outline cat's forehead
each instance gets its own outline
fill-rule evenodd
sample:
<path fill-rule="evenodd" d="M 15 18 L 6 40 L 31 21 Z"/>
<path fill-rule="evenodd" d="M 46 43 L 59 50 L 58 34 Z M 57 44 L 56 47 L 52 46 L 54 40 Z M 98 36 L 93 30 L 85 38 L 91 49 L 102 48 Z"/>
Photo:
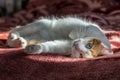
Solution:
<path fill-rule="evenodd" d="M 99 39 L 91 38 L 80 38 L 75 40 L 76 41 L 78 41 L 84 44 L 85 42 L 85 44 L 88 43 L 97 44 L 101 44 L 101 41 Z"/>
<path fill-rule="evenodd" d="M 100 44 L 102 42 L 98 39 L 91 39 L 87 41 L 87 42 L 95 44 Z"/>
<path fill-rule="evenodd" d="M 101 42 L 101 40 L 94 38 L 84 37 L 86 38 L 82 38 L 76 39 L 76 40 L 89 42 Z"/>

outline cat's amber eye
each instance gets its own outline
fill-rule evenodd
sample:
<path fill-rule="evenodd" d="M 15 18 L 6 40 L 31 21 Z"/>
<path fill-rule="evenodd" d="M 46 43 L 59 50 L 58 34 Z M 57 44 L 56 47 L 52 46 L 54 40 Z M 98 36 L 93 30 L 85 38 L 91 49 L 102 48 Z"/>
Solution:
<path fill-rule="evenodd" d="M 89 43 L 88 43 L 84 46 L 88 49 L 91 49 L 93 46 L 93 44 Z"/>

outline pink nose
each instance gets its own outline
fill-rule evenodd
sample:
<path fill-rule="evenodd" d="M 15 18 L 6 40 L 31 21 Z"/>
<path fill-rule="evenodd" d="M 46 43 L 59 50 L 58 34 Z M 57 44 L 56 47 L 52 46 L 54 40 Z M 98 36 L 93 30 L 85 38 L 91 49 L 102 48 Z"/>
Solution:
<path fill-rule="evenodd" d="M 80 40 L 78 40 L 74 42 L 73 45 L 74 47 L 79 45 Z"/>
<path fill-rule="evenodd" d="M 73 47 L 77 50 L 79 50 L 79 41 L 75 41 L 73 44 Z"/>
<path fill-rule="evenodd" d="M 80 46 L 79 41 L 75 41 L 73 44 L 73 47 L 78 51 L 81 53 L 83 53 L 83 52 L 80 48 L 79 46 L 79 44 Z"/>
<path fill-rule="evenodd" d="M 78 46 L 78 42 L 77 41 L 73 43 L 74 48 L 75 47 Z"/>

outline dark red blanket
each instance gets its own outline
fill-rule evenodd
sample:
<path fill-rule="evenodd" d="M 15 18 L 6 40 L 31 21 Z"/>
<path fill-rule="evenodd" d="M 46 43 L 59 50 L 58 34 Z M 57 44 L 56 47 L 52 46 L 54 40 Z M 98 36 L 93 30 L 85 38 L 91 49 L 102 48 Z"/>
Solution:
<path fill-rule="evenodd" d="M 120 1 L 118 0 L 30 0 L 30 1 L 26 8 L 20 11 L 15 13 L 12 17 L 0 17 L 0 48 L 0 80 L 120 80 L 120 31 L 119 33 L 120 27 Z M 67 15 L 68 14 L 77 14 L 77 15 L 94 21 L 99 24 L 101 28 L 103 28 L 106 35 L 110 41 L 114 54 L 113 56 L 103 56 L 90 59 L 86 59 L 84 58 L 78 59 L 62 56 L 55 54 L 49 54 L 31 55 L 25 54 L 22 49 L 18 48 L 9 48 L 5 45 L 8 33 L 9 30 L 17 25 L 23 25 L 33 21 L 34 20 L 41 16 L 57 15 L 58 16 L 63 15 Z"/>

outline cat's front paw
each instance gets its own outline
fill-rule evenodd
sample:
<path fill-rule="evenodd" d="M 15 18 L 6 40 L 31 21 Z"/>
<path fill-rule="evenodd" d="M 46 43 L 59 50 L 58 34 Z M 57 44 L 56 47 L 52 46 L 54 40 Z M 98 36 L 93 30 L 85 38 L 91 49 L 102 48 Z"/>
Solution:
<path fill-rule="evenodd" d="M 13 34 L 14 35 L 9 35 L 8 39 L 7 40 L 7 45 L 10 47 L 20 47 L 25 48 L 27 44 L 27 41 L 22 37 L 18 37 L 17 35 Z"/>
<path fill-rule="evenodd" d="M 26 47 L 24 51 L 29 54 L 38 54 L 42 53 L 42 46 L 38 45 L 30 45 Z"/>
<path fill-rule="evenodd" d="M 19 37 L 16 41 L 17 41 L 17 46 L 20 47 L 25 48 L 27 46 L 27 42 L 23 37 Z"/>

